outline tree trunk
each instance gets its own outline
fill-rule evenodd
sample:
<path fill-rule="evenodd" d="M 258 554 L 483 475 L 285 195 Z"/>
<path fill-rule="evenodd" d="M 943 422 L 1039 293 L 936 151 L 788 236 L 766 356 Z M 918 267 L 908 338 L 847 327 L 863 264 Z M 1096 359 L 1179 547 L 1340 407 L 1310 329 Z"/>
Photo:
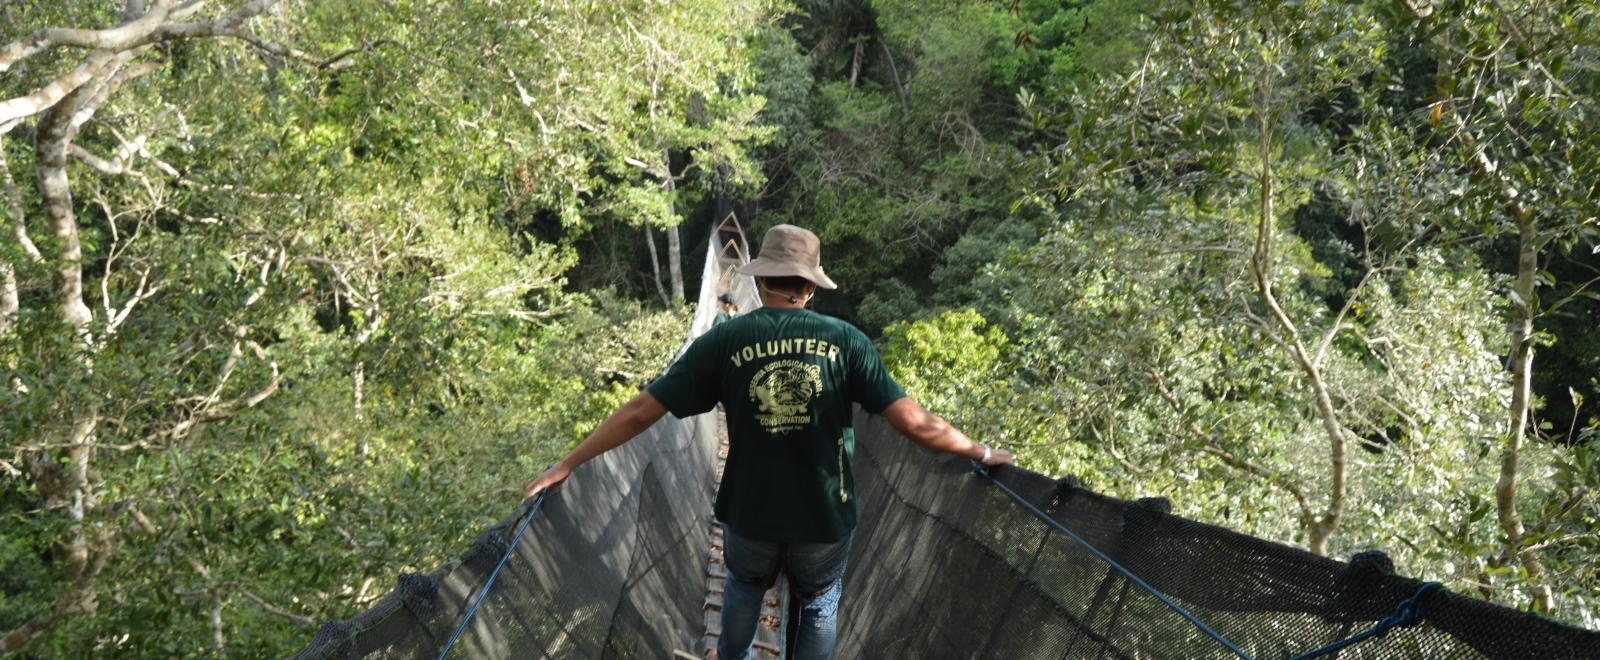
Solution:
<path fill-rule="evenodd" d="M 66 168 L 67 146 L 72 136 L 72 118 L 90 86 L 85 85 L 42 115 L 36 138 L 38 185 L 51 230 L 56 240 L 56 287 L 58 312 L 78 341 L 82 353 L 74 363 L 87 376 L 93 342 L 87 329 L 93 314 L 83 299 L 82 252 Z M 71 501 L 66 513 L 75 522 L 69 530 L 68 554 L 72 570 L 81 570 L 87 560 L 87 551 L 81 524 L 85 509 L 91 505 L 87 475 L 91 440 L 99 416 L 92 405 L 78 413 L 68 447 L 71 469 L 67 496 Z"/>
<path fill-rule="evenodd" d="M 79 344 L 80 354 L 62 365 L 87 379 L 91 367 L 93 344 L 88 329 L 93 313 L 83 300 L 82 253 L 66 167 L 67 149 L 75 131 L 74 115 L 93 112 L 93 106 L 82 102 L 91 97 L 93 85 L 86 84 L 64 97 L 62 101 L 41 115 L 35 145 L 39 192 L 55 243 L 56 291 L 58 314 Z M 85 517 L 95 504 L 89 476 L 94 436 L 99 419 L 97 407 L 89 403 L 77 411 L 66 443 L 68 464 L 61 467 L 43 455 L 34 462 L 35 474 L 49 476 L 34 481 L 48 508 L 59 509 L 67 520 L 66 538 L 56 544 L 55 551 L 63 566 L 63 573 L 75 586 L 45 617 L 31 621 L 7 636 L 6 644 L 24 644 L 64 613 L 94 609 L 93 573 Z M 36 621 L 41 622 L 37 628 L 29 629 Z"/>
<path fill-rule="evenodd" d="M 674 224 L 666 229 L 668 244 L 668 265 L 670 273 L 672 301 L 681 304 L 685 299 L 685 293 L 679 225 Z M 662 149 L 664 179 L 663 188 L 669 196 L 668 210 L 675 217 L 675 206 L 670 197 L 675 191 L 675 180 L 672 175 L 671 161 L 669 149 Z"/>
<path fill-rule="evenodd" d="M 1326 506 L 1322 514 L 1310 520 L 1303 520 L 1307 534 L 1307 544 L 1311 552 L 1326 556 L 1328 542 L 1340 523 L 1347 485 L 1347 445 L 1344 427 L 1338 420 L 1326 383 L 1295 325 L 1284 310 L 1273 292 L 1272 265 L 1272 247 L 1275 223 L 1274 176 L 1272 161 L 1273 126 L 1269 113 L 1273 79 L 1270 66 L 1263 78 L 1263 95 L 1267 97 L 1257 110 L 1259 114 L 1260 200 L 1257 233 L 1252 260 L 1252 268 L 1258 291 L 1273 320 L 1285 336 L 1279 343 L 1294 360 L 1310 386 L 1319 420 L 1329 440 L 1329 488 Z"/>
<path fill-rule="evenodd" d="M 356 365 L 352 379 L 354 417 L 357 423 L 358 431 L 361 435 L 358 444 L 358 455 L 363 458 L 368 457 L 370 450 L 368 431 L 365 426 L 364 403 L 364 386 L 365 382 L 364 361 L 358 361 Z"/>
<path fill-rule="evenodd" d="M 661 279 L 659 259 L 651 228 L 646 224 L 644 231 L 652 268 L 651 273 L 654 285 L 664 305 L 670 308 L 672 304 L 670 299 Z"/>
<path fill-rule="evenodd" d="M 0 338 L 9 333 L 11 324 L 20 308 L 20 304 L 18 292 L 18 283 L 13 269 L 9 263 L 0 262 Z"/>
<path fill-rule="evenodd" d="M 671 294 L 673 302 L 680 304 L 685 300 L 685 288 L 682 267 L 681 242 L 679 226 L 675 225 L 667 228 L 669 269 L 671 280 Z"/>
<path fill-rule="evenodd" d="M 4 202 L 12 235 L 32 261 L 39 261 L 42 257 L 27 235 L 23 206 L 21 202 L 21 197 L 9 168 L 4 142 L 0 139 L 0 190 L 4 195 Z M 20 309 L 19 286 L 13 264 L 0 260 L 0 336 L 7 334 L 16 314 Z"/>
<path fill-rule="evenodd" d="M 82 252 L 67 172 L 67 149 L 71 136 L 71 117 L 76 112 L 79 101 L 91 85 L 84 85 L 42 116 L 36 139 L 36 155 L 39 192 L 52 235 L 56 238 L 56 291 L 59 316 L 76 331 L 87 349 L 87 327 L 93 315 L 83 300 Z"/>
<path fill-rule="evenodd" d="M 854 47 L 850 77 L 850 86 L 852 89 L 857 87 L 858 83 L 858 79 L 861 67 L 865 42 L 864 38 L 856 40 Z"/>
<path fill-rule="evenodd" d="M 1498 522 L 1504 535 L 1507 548 L 1517 549 L 1524 543 L 1525 526 L 1516 508 L 1520 452 L 1531 413 L 1531 381 L 1534 353 L 1531 341 L 1537 309 L 1534 300 L 1535 280 L 1538 268 L 1537 225 L 1530 211 L 1518 208 L 1517 226 L 1519 231 L 1518 269 L 1514 287 L 1513 303 L 1514 315 L 1511 342 L 1512 395 L 1509 432 L 1502 450 L 1500 472 L 1495 489 Z M 1551 590 L 1544 580 L 1544 567 L 1534 551 L 1517 550 L 1516 555 L 1526 569 L 1533 594 L 1533 604 L 1536 611 L 1548 612 L 1554 602 Z"/>
<path fill-rule="evenodd" d="M 896 88 L 904 112 L 909 112 L 909 102 L 906 90 L 899 75 L 895 61 L 889 48 L 886 40 L 880 39 L 879 42 L 884 54 L 890 70 L 891 76 Z"/>

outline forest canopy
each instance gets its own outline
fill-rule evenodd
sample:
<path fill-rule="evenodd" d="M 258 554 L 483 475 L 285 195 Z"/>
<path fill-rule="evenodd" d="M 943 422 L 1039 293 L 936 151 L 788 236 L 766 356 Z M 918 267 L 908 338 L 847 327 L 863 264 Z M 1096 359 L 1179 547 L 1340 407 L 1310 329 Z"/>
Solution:
<path fill-rule="evenodd" d="M 1600 4 L 1590 0 L 1205 2 L 901 0 L 515 2 L 236 0 L 0 1 L 0 568 L 0 655 L 288 655 L 320 623 L 368 608 L 401 571 L 425 571 L 449 558 L 520 499 L 522 485 L 663 369 L 684 338 L 708 232 L 731 212 L 754 238 L 779 222 L 813 229 L 838 290 L 817 296 L 815 307 L 867 330 L 908 392 L 980 440 L 1013 450 L 1023 465 L 1118 497 L 1167 496 L 1180 514 L 1338 558 L 1380 547 L 1404 574 L 1594 629 L 1600 622 L 1600 137 Z"/>

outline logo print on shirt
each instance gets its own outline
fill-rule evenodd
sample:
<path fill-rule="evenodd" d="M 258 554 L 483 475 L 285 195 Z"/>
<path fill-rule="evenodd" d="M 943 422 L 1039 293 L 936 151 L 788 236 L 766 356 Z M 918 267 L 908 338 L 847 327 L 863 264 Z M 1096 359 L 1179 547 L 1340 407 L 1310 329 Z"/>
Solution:
<path fill-rule="evenodd" d="M 810 404 L 822 394 L 821 366 L 796 360 L 780 360 L 762 367 L 750 381 L 749 393 L 751 400 L 757 403 L 759 414 L 755 415 L 756 420 L 768 433 L 777 434 L 801 429 L 812 424 Z"/>

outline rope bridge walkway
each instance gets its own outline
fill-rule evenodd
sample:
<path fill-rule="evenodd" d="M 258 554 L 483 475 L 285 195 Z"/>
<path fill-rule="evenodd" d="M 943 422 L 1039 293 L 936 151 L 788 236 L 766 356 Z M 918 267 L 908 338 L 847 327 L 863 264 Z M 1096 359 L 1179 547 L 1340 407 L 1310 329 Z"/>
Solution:
<path fill-rule="evenodd" d="M 837 657 L 1130 658 L 1293 658 L 1323 651 L 1340 658 L 1600 658 L 1600 634 L 1494 605 L 1395 574 L 1382 553 L 1364 553 L 1345 563 L 1173 515 L 1164 499 L 1123 501 L 1095 494 L 1076 484 L 1009 467 L 978 475 L 960 458 L 934 455 L 899 437 L 881 418 L 858 415 L 856 472 L 861 518 L 846 580 Z M 463 557 L 427 575 L 400 575 L 397 588 L 355 619 L 326 623 L 299 657 L 435 657 L 459 627 L 463 630 L 449 657 L 535 658 L 662 657 L 697 646 L 706 631 L 706 577 L 719 427 L 714 413 L 685 420 L 665 418 L 646 435 L 583 466 L 530 516 L 524 508 L 484 534 Z M 1342 648 L 1324 648 L 1360 637 Z"/>

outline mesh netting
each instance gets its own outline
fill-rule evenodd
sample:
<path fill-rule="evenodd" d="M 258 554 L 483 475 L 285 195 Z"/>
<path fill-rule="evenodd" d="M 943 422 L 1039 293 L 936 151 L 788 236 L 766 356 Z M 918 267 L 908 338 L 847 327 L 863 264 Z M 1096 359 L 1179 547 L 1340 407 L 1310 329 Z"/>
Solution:
<path fill-rule="evenodd" d="M 688 649 L 704 630 L 704 561 L 709 535 L 716 439 L 714 418 L 704 415 L 683 422 L 668 417 L 632 442 L 584 465 L 544 502 L 452 653 L 452 657 L 538 658 L 663 657 L 676 648 Z M 426 575 L 401 575 L 398 587 L 352 621 L 325 624 L 299 658 L 362 657 L 434 657 L 450 637 L 474 595 L 504 553 L 523 511 L 487 531 L 460 560 Z"/>
<path fill-rule="evenodd" d="M 967 460 L 930 454 L 899 437 L 878 417 L 858 416 L 856 475 L 861 514 L 841 611 L 838 657 L 1133 658 L 1229 657 L 1223 647 L 971 471 Z M 665 419 L 644 436 L 579 470 L 543 507 L 452 655 L 459 657 L 668 657 L 676 650 L 691 650 L 704 630 L 705 566 L 716 430 L 708 415 L 684 421 Z M 1394 574 L 1386 558 L 1371 552 L 1344 563 L 1169 514 L 1165 500 L 1120 501 L 1024 470 L 1001 468 L 993 476 L 1257 658 L 1285 658 L 1364 631 L 1423 584 Z M 1436 589 L 1422 597 L 1423 624 L 1359 643 L 1333 658 L 1600 658 L 1600 634 Z M 470 598 L 502 553 L 514 516 L 487 534 L 461 562 L 428 576 L 401 577 L 401 586 L 356 620 L 327 624 L 300 657 L 386 656 L 431 657 L 444 645 Z"/>
<path fill-rule="evenodd" d="M 1047 658 L 1179 658 L 1232 657 L 1222 646 L 975 474 L 965 459 L 935 456 L 900 439 L 880 418 L 858 419 L 856 475 L 863 510 L 845 591 L 840 656 Z M 1166 500 L 1121 501 L 1024 470 L 1001 468 L 993 477 L 1165 594 L 1255 658 L 1286 658 L 1364 631 L 1420 589 L 1422 582 L 1394 575 L 1386 557 L 1368 552 L 1346 563 L 1169 514 Z M 1422 598 L 1424 623 L 1361 643 L 1337 655 L 1341 658 L 1600 658 L 1600 634 L 1436 589 Z"/>

